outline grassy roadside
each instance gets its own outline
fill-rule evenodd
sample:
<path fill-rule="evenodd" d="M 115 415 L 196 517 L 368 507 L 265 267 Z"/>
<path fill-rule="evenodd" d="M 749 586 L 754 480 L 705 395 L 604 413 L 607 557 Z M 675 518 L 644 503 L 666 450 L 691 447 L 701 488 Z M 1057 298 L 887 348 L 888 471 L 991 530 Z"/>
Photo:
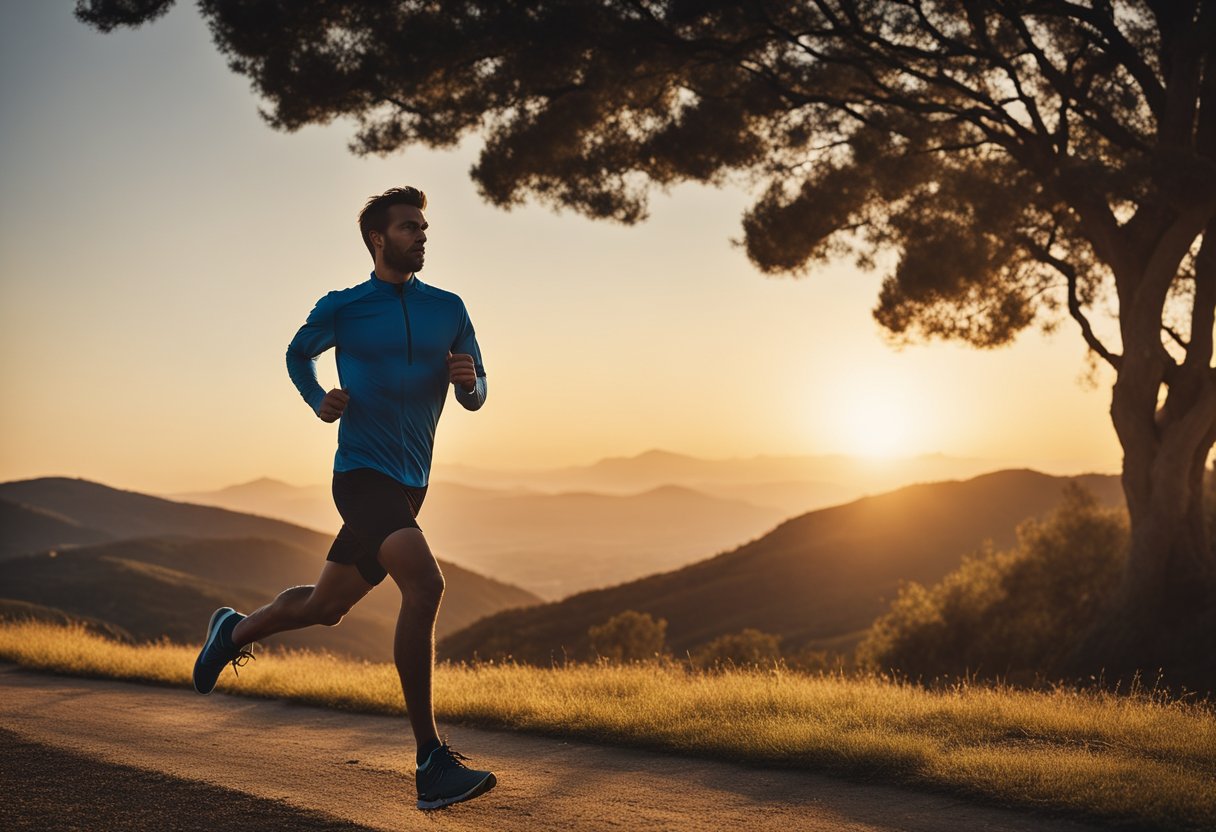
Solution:
<path fill-rule="evenodd" d="M 810 676 L 773 670 L 691 674 L 679 668 L 579 666 L 555 669 L 490 665 L 438 667 L 434 695 L 441 720 L 855 777 L 934 788 L 1008 806 L 1060 811 L 1080 818 L 1133 824 L 1138 828 L 1198 830 L 1216 828 L 1216 715 L 1210 707 L 1173 702 L 1147 695 L 1129 696 L 1059 691 L 1044 694 L 974 685 L 936 692 L 882 680 Z M 119 644 L 81 630 L 34 623 L 0 625 L 0 658 L 29 668 L 69 674 L 187 686 L 196 648 L 167 644 L 136 646 Z M 226 693 L 291 700 L 368 713 L 403 714 L 396 672 L 391 666 L 305 653 L 274 653 L 222 678 L 218 689 Z"/>

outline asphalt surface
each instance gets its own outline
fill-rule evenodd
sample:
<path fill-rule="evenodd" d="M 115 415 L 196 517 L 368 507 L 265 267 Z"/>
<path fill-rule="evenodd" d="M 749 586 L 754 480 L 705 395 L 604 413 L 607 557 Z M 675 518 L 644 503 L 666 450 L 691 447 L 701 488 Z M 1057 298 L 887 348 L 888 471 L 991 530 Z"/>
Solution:
<path fill-rule="evenodd" d="M 129 832 L 213 832 L 218 829 L 298 830 L 302 832 L 361 832 L 370 828 L 322 814 L 298 809 L 285 802 L 254 797 L 232 789 L 226 789 L 138 768 L 99 761 L 83 754 L 28 741 L 0 728 L 0 795 L 0 828 L 10 832 L 88 832 L 92 830 L 125 830 Z"/>

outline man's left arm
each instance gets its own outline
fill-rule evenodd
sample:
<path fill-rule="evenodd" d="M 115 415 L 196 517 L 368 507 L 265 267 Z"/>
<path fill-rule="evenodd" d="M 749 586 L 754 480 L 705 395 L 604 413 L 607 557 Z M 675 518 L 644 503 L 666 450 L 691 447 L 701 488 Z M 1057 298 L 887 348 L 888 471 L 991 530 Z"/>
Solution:
<path fill-rule="evenodd" d="M 462 304 L 462 321 L 457 337 L 450 349 L 448 358 L 449 378 L 455 389 L 455 398 L 467 410 L 477 410 L 484 404 L 487 395 L 486 374 L 482 360 L 481 353 L 471 321 Z"/>

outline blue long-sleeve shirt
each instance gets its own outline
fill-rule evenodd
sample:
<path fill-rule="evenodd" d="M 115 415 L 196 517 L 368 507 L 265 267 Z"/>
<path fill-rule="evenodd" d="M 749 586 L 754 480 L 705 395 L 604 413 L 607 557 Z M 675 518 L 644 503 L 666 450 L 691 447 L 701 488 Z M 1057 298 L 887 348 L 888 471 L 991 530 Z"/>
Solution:
<path fill-rule="evenodd" d="M 486 399 L 486 378 L 480 350 L 466 307 L 458 295 L 422 283 L 416 276 L 402 285 L 381 281 L 373 272 L 368 281 L 347 289 L 330 292 L 319 300 L 289 345 L 286 356 L 288 374 L 306 402 L 317 411 L 325 394 L 316 377 L 316 356 L 334 347 L 340 384 L 351 396 L 340 420 L 334 471 L 371 467 L 406 485 L 420 487 L 428 484 L 435 432 L 450 384 L 447 362 L 448 353 L 472 355 L 477 377 L 472 393 L 457 385 L 455 397 L 468 410 L 478 410 Z"/>

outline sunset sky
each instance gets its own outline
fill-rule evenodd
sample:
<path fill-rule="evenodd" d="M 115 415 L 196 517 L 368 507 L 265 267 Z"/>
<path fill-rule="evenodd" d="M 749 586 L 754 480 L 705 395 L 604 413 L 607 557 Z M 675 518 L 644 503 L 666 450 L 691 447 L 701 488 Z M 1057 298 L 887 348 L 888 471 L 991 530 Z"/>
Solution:
<path fill-rule="evenodd" d="M 365 280 L 372 266 L 354 220 L 366 197 L 394 185 L 413 184 L 428 192 L 430 232 L 424 280 L 462 295 L 477 329 L 489 377 L 489 399 L 483 411 L 469 414 L 449 399 L 436 447 L 436 476 L 444 463 L 529 468 L 581 463 L 658 448 L 712 458 L 758 455 L 946 453 L 1062 472 L 1117 471 L 1120 455 L 1108 413 L 1110 374 L 1103 369 L 1087 384 L 1084 346 L 1070 320 L 1052 337 L 1029 331 L 1012 347 L 984 353 L 958 345 L 889 346 L 870 314 L 882 276 L 842 263 L 796 280 L 762 277 L 733 243 L 751 198 L 745 190 L 685 186 L 653 196 L 650 219 L 635 228 L 599 223 L 533 205 L 507 213 L 482 203 L 468 177 L 479 141 L 443 153 L 419 148 L 383 159 L 354 157 L 345 147 L 354 130 L 346 122 L 284 135 L 265 126 L 247 80 L 228 71 L 191 4 L 180 3 L 166 18 L 144 29 L 101 35 L 75 22 L 70 0 L 0 4 L 0 336 L 9 366 L 0 418 L 0 480 L 59 474 L 86 477 L 120 487 L 162 492 L 220 487 L 266 475 L 301 484 L 328 481 L 336 428 L 316 420 L 290 383 L 283 364 L 286 345 L 318 296 Z M 320 362 L 323 386 L 336 382 L 331 356 Z"/>

